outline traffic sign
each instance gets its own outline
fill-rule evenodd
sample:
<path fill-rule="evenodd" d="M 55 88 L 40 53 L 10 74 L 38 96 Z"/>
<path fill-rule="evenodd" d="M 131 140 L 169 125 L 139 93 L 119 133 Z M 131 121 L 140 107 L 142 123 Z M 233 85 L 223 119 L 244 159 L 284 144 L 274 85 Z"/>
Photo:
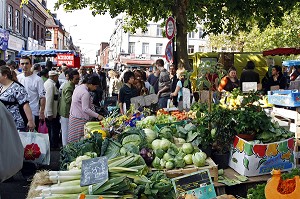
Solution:
<path fill-rule="evenodd" d="M 166 22 L 165 31 L 166 31 L 166 35 L 169 40 L 173 39 L 174 35 L 175 37 L 176 28 L 175 19 L 173 17 L 169 17 Z"/>
<path fill-rule="evenodd" d="M 173 63 L 173 56 L 174 58 L 173 53 L 173 47 L 172 40 L 171 40 L 167 43 L 165 51 L 166 60 L 170 63 Z"/>

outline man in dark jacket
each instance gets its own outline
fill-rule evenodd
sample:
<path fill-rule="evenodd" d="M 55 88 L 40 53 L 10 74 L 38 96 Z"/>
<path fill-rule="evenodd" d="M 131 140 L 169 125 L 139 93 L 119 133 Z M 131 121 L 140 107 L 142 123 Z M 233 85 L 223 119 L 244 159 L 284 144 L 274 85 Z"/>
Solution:
<path fill-rule="evenodd" d="M 245 70 L 241 73 L 240 82 L 240 88 L 244 88 L 241 86 L 243 86 L 243 82 L 257 82 L 258 85 L 260 82 L 260 78 L 258 73 L 254 71 L 255 67 L 255 65 L 253 61 L 248 61 L 246 65 Z"/>
<path fill-rule="evenodd" d="M 175 91 L 178 80 L 176 73 L 176 69 L 177 70 L 175 65 L 173 64 L 171 64 L 169 68 L 169 72 L 171 81 L 171 92 L 173 93 Z M 174 96 L 172 97 L 173 105 L 177 107 L 178 105 L 178 103 L 177 96 Z"/>

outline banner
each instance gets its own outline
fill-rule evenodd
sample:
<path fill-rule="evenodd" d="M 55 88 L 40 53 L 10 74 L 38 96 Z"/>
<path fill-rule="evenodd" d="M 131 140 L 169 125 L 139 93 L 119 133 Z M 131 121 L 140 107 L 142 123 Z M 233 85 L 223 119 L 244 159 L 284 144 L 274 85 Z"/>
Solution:
<path fill-rule="evenodd" d="M 10 32 L 4 29 L 0 28 L 0 50 L 1 50 L 5 51 L 8 47 L 9 33 Z"/>

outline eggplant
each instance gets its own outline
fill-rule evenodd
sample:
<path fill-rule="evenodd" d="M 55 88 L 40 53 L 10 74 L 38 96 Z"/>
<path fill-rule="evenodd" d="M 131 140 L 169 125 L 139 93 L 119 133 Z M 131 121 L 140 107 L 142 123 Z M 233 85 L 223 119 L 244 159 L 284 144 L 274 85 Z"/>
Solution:
<path fill-rule="evenodd" d="M 150 166 L 154 158 L 153 155 L 153 151 L 151 149 L 147 148 L 144 148 L 140 150 L 140 154 L 143 158 L 145 162 L 148 166 Z"/>

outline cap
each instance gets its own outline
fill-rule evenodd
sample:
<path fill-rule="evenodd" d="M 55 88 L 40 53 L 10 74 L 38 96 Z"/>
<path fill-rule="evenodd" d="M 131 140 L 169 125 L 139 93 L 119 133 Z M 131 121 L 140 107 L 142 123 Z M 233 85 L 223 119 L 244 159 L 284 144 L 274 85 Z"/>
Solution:
<path fill-rule="evenodd" d="M 54 76 L 59 74 L 57 72 L 52 70 L 53 71 L 49 71 L 48 74 L 50 76 Z"/>

